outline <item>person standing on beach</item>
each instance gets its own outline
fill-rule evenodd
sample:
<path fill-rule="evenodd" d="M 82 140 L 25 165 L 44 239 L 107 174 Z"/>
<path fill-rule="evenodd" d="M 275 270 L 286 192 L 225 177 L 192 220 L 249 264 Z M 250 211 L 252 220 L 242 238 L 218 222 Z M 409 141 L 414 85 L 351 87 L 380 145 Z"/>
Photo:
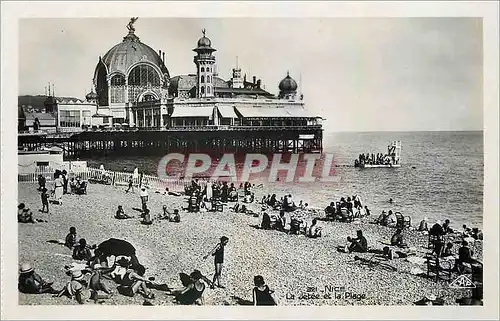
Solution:
<path fill-rule="evenodd" d="M 49 213 L 49 204 L 47 190 L 44 186 L 41 191 L 41 192 L 42 210 L 40 211 L 45 212 L 45 207 L 46 209 L 46 213 Z"/>
<path fill-rule="evenodd" d="M 130 192 L 128 191 L 132 189 L 132 192 L 134 192 L 133 183 L 133 177 L 134 176 L 130 175 L 128 183 L 128 189 L 124 192 L 126 193 Z"/>
<path fill-rule="evenodd" d="M 147 208 L 148 196 L 148 194 L 145 187 L 144 186 L 141 188 L 140 195 L 142 206 L 143 212 Z"/>
<path fill-rule="evenodd" d="M 258 276 L 254 276 L 254 283 L 255 287 L 253 289 L 253 306 L 277 306 L 276 301 L 273 296 L 274 291 L 270 290 L 268 286 L 265 282 L 261 275 L 256 275 Z"/>
<path fill-rule="evenodd" d="M 224 249 L 227 244 L 229 240 L 229 238 L 223 235 L 220 239 L 220 243 L 217 244 L 208 254 L 203 257 L 204 260 L 208 258 L 209 255 L 215 256 L 214 257 L 215 273 L 213 279 L 211 287 L 213 290 L 215 283 L 216 280 L 217 282 L 217 286 L 220 288 L 226 288 L 220 284 L 220 280 L 224 259 Z"/>
<path fill-rule="evenodd" d="M 58 175 L 54 182 L 55 188 L 55 198 L 58 203 L 59 204 L 61 205 L 62 204 L 63 186 L 63 181 L 61 177 L 61 175 Z"/>
<path fill-rule="evenodd" d="M 63 188 L 63 194 L 67 194 L 68 192 L 68 174 L 66 170 L 63 170 L 62 172 Z"/>

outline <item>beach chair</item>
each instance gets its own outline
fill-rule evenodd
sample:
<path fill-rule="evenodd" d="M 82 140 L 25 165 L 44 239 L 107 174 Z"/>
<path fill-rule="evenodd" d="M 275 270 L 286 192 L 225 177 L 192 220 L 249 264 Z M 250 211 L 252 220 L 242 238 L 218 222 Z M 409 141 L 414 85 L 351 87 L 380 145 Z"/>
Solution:
<path fill-rule="evenodd" d="M 407 228 L 411 226 L 411 217 L 407 216 L 403 216 L 400 212 L 396 212 L 395 214 L 397 222 L 396 223 L 396 228 L 400 228 L 403 229 Z"/>
<path fill-rule="evenodd" d="M 434 277 L 435 283 L 440 279 L 447 281 L 451 281 L 452 274 L 454 267 L 454 263 L 451 261 L 442 259 L 437 255 L 426 255 L 427 262 L 426 260 L 427 268 L 427 277 L 429 278 Z"/>

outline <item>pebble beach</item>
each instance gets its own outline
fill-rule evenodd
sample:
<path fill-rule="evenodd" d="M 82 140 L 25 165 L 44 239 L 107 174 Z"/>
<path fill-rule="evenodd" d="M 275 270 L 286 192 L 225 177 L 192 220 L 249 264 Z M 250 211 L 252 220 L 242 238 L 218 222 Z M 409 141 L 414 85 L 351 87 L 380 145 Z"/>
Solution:
<path fill-rule="evenodd" d="M 148 206 L 153 217 L 161 213 L 163 205 L 181 212 L 180 224 L 157 219 L 149 226 L 140 224 L 140 212 L 133 209 L 141 207 L 139 192 L 125 194 L 126 187 L 89 184 L 86 195 L 64 195 L 62 205 L 50 204 L 50 214 L 38 212 L 41 205 L 37 184 L 18 183 L 18 202 L 24 202 L 33 212 L 34 218 L 48 221 L 34 224 L 18 224 L 19 262 L 30 262 L 45 280 L 54 281 L 54 288 L 61 289 L 69 279 L 64 273 L 64 266 L 73 262 L 70 249 L 46 241 L 65 238 L 70 226 L 76 227 L 79 237 L 86 238 L 88 244 L 98 244 L 110 238 L 124 239 L 136 247 L 138 260 L 147 268 L 146 275 L 172 287 L 180 287 L 179 272 L 189 273 L 196 268 L 211 280 L 213 273 L 213 258 L 203 260 L 203 256 L 212 249 L 224 234 L 230 240 L 226 247 L 222 281 L 226 288 L 206 289 L 204 295 L 206 305 L 246 305 L 252 300 L 253 279 L 254 275 L 262 275 L 269 286 L 275 293 L 278 305 L 410 305 L 426 296 L 434 295 L 444 300 L 446 305 L 456 305 L 456 299 L 470 295 L 471 290 L 450 288 L 447 282 L 430 280 L 422 276 L 410 274 L 410 269 L 418 267 L 427 272 L 425 264 L 416 265 L 403 258 L 384 262 L 396 268 L 396 272 L 376 267 L 370 267 L 354 260 L 355 255 L 369 260 L 374 254 L 368 253 L 339 253 L 336 246 L 346 245 L 346 236 L 356 236 L 356 230 L 362 229 L 371 249 L 382 249 L 389 240 L 395 229 L 368 223 L 381 213 L 378 208 L 371 208 L 372 215 L 353 223 L 319 221 L 324 237 L 311 239 L 301 235 L 289 235 L 282 232 L 258 229 L 261 217 L 232 212 L 227 205 L 222 212 L 189 213 L 181 209 L 187 205 L 186 198 L 160 194 L 150 190 Z M 54 298 L 50 294 L 32 295 L 19 293 L 19 305 L 73 305 L 79 303 L 64 297 Z M 415 231 L 404 231 L 406 242 L 416 249 L 417 256 L 423 257 L 427 251 L 427 237 Z M 109 305 L 141 305 L 145 299 L 140 294 L 132 298 L 120 295 L 114 290 L 115 295 L 100 304 Z M 156 296 L 151 302 L 155 305 L 174 305 L 172 297 L 153 289 Z M 114 215 L 118 205 L 122 205 L 126 214 L 135 216 L 134 220 L 115 220 Z M 306 218 L 324 217 L 324 204 L 309 204 L 319 210 L 306 213 Z M 271 185 L 255 190 L 256 201 L 272 192 Z M 482 260 L 482 241 L 476 241 L 472 248 L 477 259 Z M 247 206 L 259 214 L 261 205 L 255 203 Z M 105 280 L 111 288 L 116 289 L 115 283 Z M 294 199 L 300 199 L 300 195 L 294 195 Z M 457 221 L 454 227 L 462 226 Z M 455 253 L 459 246 L 454 244 Z M 343 289 L 339 293 L 333 289 Z"/>

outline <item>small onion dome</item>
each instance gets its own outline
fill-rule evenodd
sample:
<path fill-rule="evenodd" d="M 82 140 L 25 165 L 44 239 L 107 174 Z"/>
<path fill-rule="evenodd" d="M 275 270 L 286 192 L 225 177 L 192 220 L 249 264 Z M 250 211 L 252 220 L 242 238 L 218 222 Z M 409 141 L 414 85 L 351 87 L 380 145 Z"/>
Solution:
<path fill-rule="evenodd" d="M 98 95 L 94 92 L 93 88 L 90 93 L 89 93 L 85 96 L 87 100 L 87 101 L 96 100 L 98 99 Z"/>
<path fill-rule="evenodd" d="M 204 36 L 198 40 L 197 45 L 199 47 L 211 47 L 211 41 L 208 37 Z"/>
<path fill-rule="evenodd" d="M 287 71 L 287 75 L 279 84 L 279 90 L 282 92 L 294 92 L 297 90 L 298 86 L 295 80 L 289 76 L 289 74 Z"/>

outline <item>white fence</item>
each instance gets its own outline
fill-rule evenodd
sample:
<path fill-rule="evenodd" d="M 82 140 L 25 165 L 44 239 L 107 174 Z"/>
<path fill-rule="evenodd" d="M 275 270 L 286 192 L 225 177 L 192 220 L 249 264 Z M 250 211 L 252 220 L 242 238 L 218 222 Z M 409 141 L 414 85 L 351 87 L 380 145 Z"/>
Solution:
<path fill-rule="evenodd" d="M 105 177 L 105 173 L 109 178 L 109 182 L 113 185 L 128 185 L 129 180 L 133 173 L 123 172 L 117 172 L 105 170 L 104 173 L 101 169 L 91 168 L 89 167 L 84 169 L 80 168 L 68 171 L 68 179 L 79 177 L 83 180 L 102 181 Z M 158 177 L 147 175 L 140 175 L 133 180 L 133 184 L 136 186 L 145 186 L 151 189 L 163 191 L 167 188 L 171 191 L 179 192 L 184 190 L 185 186 L 191 182 L 184 179 L 162 179 Z M 34 183 L 38 182 L 38 176 L 41 175 L 45 178 L 48 183 L 52 182 L 54 178 L 55 169 L 48 167 L 38 167 L 34 172 L 26 173 L 18 173 L 18 182 L 25 183 Z M 206 185 L 206 181 L 200 178 L 199 182 L 202 188 Z"/>

